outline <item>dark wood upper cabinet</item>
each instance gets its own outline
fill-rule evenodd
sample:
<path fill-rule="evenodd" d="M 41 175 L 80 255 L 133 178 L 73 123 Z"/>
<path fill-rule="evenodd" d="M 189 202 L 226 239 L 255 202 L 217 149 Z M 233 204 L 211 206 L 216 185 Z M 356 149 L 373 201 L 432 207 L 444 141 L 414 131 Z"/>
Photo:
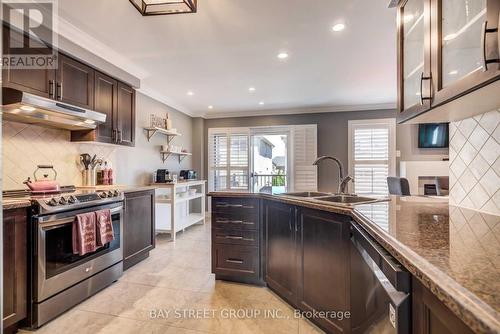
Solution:
<path fill-rule="evenodd" d="M 398 121 L 431 122 L 458 120 L 489 111 L 498 107 L 500 100 L 496 92 L 500 86 L 500 57 L 498 28 L 500 17 L 500 2 L 496 0 L 473 1 L 459 0 L 406 0 L 399 3 L 398 14 L 398 106 L 399 114 Z"/>
<path fill-rule="evenodd" d="M 19 90 L 47 98 L 54 98 L 56 71 L 53 69 L 13 69 L 5 66 L 2 71 L 2 86 Z M 7 28 L 8 27 L 3 26 L 3 54 L 15 54 L 16 50 L 11 48 L 11 45 L 23 43 L 21 44 L 25 45 L 30 42 L 21 32 Z M 16 43 L 12 43 L 15 38 Z"/>
<path fill-rule="evenodd" d="M 94 69 L 59 52 L 58 62 L 56 90 L 55 94 L 57 100 L 77 106 L 89 109 L 94 109 Z"/>
<path fill-rule="evenodd" d="M 117 104 L 118 106 L 116 115 L 117 131 L 117 139 L 120 144 L 130 146 L 134 146 L 135 138 L 135 90 L 131 87 L 120 82 L 118 83 Z"/>
<path fill-rule="evenodd" d="M 433 92 L 432 106 L 437 106 L 479 87 L 483 86 L 500 77 L 499 49 L 498 40 L 498 30 L 500 7 L 500 1 L 496 0 L 477 1 L 453 0 L 433 1 L 431 10 L 432 40 L 432 54 Z"/>
<path fill-rule="evenodd" d="M 299 263 L 298 306 L 301 310 L 308 312 L 350 310 L 349 297 L 350 286 L 349 279 L 349 255 L 350 235 L 349 228 L 350 224 L 349 217 L 312 209 L 300 208 L 298 212 L 298 259 Z M 340 320 L 332 317 L 325 317 L 315 320 L 330 333 L 342 333 L 350 331 L 350 323 L 348 317 Z"/>
<path fill-rule="evenodd" d="M 3 211 L 3 266 L 3 325 L 4 329 L 13 327 L 27 316 L 27 287 L 28 283 L 27 272 L 28 247 L 27 240 L 27 216 L 26 209 L 15 209 Z"/>
<path fill-rule="evenodd" d="M 115 143 L 117 123 L 116 116 L 118 108 L 118 81 L 106 75 L 96 71 L 95 74 L 95 94 L 94 105 L 96 111 L 106 114 L 106 122 L 97 126 L 96 133 L 96 141 L 107 143 Z"/>
<path fill-rule="evenodd" d="M 91 141 L 131 146 L 135 146 L 135 91 L 132 87 L 98 71 L 90 66 L 59 51 L 57 55 L 57 69 L 17 69 L 3 68 L 2 73 L 2 86 L 15 89 L 76 106 L 101 112 L 107 115 L 106 122 L 98 126 L 96 130 L 87 130 L 71 131 L 71 141 Z M 3 40 L 4 54 L 16 54 L 16 49 L 9 49 L 11 39 L 17 39 L 16 45 L 38 43 L 19 31 L 11 29 L 3 25 Z"/>
<path fill-rule="evenodd" d="M 398 110 L 405 113 L 418 114 L 430 109 L 431 105 L 431 101 L 430 97 L 431 93 L 431 79 L 430 18 L 430 0 L 407 0 L 398 10 L 398 64 Z"/>
<path fill-rule="evenodd" d="M 123 230 L 124 235 L 123 239 L 124 245 L 124 268 L 125 270 L 149 256 L 149 252 L 155 247 L 155 189 L 150 190 L 127 193 L 125 195 L 124 223 Z"/>
<path fill-rule="evenodd" d="M 295 207 L 290 205 L 274 202 L 267 202 L 265 205 L 265 249 L 266 256 L 265 271 L 265 280 L 268 286 L 293 305 L 297 305 L 298 277 L 297 246 L 296 238 L 297 236 L 297 228 L 295 216 Z"/>

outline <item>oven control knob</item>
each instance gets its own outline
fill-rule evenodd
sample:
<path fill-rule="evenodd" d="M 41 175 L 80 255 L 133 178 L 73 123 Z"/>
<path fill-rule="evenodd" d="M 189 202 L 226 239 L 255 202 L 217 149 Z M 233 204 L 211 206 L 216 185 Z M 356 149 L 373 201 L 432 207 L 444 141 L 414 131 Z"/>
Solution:
<path fill-rule="evenodd" d="M 113 191 L 109 190 L 111 191 L 108 191 L 107 195 L 109 196 L 107 197 L 113 197 L 114 195 Z"/>
<path fill-rule="evenodd" d="M 68 202 L 66 198 L 65 197 L 61 197 L 59 200 L 59 204 L 64 205 L 66 205 Z"/>
<path fill-rule="evenodd" d="M 120 193 L 118 190 L 114 190 L 113 196 L 114 195 L 116 197 L 117 197 L 121 194 Z"/>
<path fill-rule="evenodd" d="M 69 195 L 68 201 L 70 204 L 74 204 L 77 200 L 77 198 L 75 196 L 71 195 L 70 197 Z"/>
<path fill-rule="evenodd" d="M 46 202 L 49 206 L 57 206 L 58 204 L 57 200 L 54 198 L 52 198 Z"/>
<path fill-rule="evenodd" d="M 103 191 L 104 192 L 100 192 L 99 195 L 99 197 L 104 198 L 108 197 L 107 196 L 107 193 Z"/>

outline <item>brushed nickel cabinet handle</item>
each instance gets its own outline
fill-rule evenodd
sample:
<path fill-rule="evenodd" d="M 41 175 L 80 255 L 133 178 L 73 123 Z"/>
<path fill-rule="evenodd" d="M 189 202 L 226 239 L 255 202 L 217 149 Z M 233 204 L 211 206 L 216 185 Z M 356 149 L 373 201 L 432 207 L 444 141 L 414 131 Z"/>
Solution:
<path fill-rule="evenodd" d="M 230 263 L 239 264 L 243 264 L 243 261 L 238 259 L 226 259 L 226 262 Z"/>
<path fill-rule="evenodd" d="M 241 240 L 245 239 L 241 236 L 234 236 L 228 235 L 224 237 L 227 239 L 237 240 Z"/>
<path fill-rule="evenodd" d="M 488 64 L 493 63 L 499 63 L 500 59 L 487 59 L 486 50 L 486 41 L 487 33 L 493 33 L 498 32 L 498 28 L 487 28 L 488 22 L 489 21 L 485 21 L 482 26 L 481 33 L 481 39 L 482 61 L 482 68 L 485 73 L 488 69 Z"/>
<path fill-rule="evenodd" d="M 55 93 L 54 92 L 54 82 L 53 80 L 49 80 L 49 96 L 50 98 L 54 98 Z"/>

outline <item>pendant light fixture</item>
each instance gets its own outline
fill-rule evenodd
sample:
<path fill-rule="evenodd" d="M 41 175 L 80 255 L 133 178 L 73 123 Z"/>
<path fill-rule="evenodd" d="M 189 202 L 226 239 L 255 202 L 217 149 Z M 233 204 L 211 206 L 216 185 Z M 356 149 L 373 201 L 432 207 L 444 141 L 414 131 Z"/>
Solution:
<path fill-rule="evenodd" d="M 134 6 L 143 16 L 160 15 L 178 14 L 191 13 L 196 13 L 197 9 L 197 0 L 129 0 Z"/>

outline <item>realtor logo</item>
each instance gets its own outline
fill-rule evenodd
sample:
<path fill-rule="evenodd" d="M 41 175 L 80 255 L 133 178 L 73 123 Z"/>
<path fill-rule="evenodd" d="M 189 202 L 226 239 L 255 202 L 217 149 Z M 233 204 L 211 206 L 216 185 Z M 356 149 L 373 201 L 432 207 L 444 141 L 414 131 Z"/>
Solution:
<path fill-rule="evenodd" d="M 3 36 L 5 37 L 2 59 L 2 67 L 12 69 L 52 69 L 57 67 L 57 35 L 55 29 L 57 6 L 56 0 L 2 0 L 2 21 L 9 26 L 9 33 Z"/>

